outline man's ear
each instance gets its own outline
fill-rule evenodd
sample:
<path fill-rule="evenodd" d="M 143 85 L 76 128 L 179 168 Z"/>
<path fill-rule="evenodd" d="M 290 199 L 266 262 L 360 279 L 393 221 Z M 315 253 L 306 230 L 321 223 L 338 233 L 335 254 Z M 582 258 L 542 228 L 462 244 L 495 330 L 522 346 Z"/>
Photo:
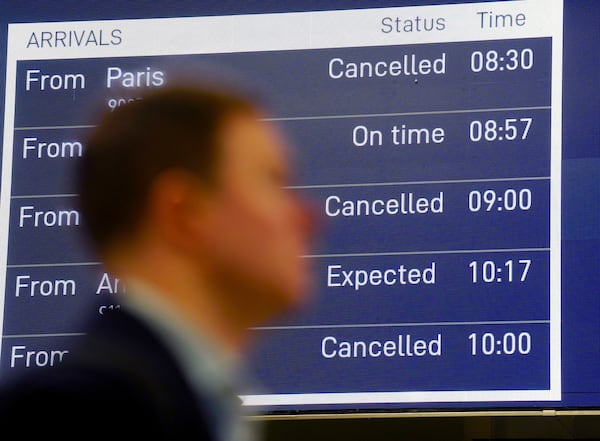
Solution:
<path fill-rule="evenodd" d="M 160 235 L 161 239 L 172 246 L 182 249 L 197 250 L 205 240 L 210 228 L 208 224 L 209 207 L 211 198 L 211 190 L 196 177 L 188 172 L 180 170 L 169 170 L 160 174 L 155 180 L 151 188 L 148 202 L 150 221 L 156 234 Z"/>

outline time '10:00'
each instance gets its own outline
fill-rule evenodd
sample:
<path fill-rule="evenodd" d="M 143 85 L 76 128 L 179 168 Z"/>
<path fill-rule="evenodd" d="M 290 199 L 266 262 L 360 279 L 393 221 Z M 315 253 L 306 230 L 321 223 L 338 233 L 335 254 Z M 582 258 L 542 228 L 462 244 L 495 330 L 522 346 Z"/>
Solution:
<path fill-rule="evenodd" d="M 521 332 L 517 334 L 511 332 L 507 332 L 502 335 L 498 336 L 492 333 L 487 332 L 480 335 L 476 333 L 471 333 L 468 337 L 471 343 L 471 355 L 475 356 L 480 354 L 488 356 L 495 355 L 514 355 L 512 354 L 526 355 L 530 353 L 532 348 L 532 338 L 530 332 Z"/>

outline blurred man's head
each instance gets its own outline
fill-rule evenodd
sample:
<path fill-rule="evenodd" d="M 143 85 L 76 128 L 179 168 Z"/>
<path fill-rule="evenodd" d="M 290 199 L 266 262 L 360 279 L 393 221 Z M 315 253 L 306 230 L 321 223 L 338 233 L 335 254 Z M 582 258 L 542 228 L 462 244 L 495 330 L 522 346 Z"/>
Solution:
<path fill-rule="evenodd" d="M 199 290 L 219 296 L 216 314 L 242 314 L 237 319 L 253 324 L 298 303 L 304 293 L 308 276 L 300 256 L 305 253 L 311 225 L 308 214 L 293 192 L 285 188 L 289 176 L 287 152 L 285 142 L 272 124 L 264 121 L 258 108 L 248 101 L 232 95 L 198 88 L 172 87 L 155 92 L 106 114 L 87 142 L 80 175 L 80 202 L 83 218 L 92 239 L 108 267 L 119 275 L 146 278 L 179 296 L 188 284 L 188 291 Z"/>

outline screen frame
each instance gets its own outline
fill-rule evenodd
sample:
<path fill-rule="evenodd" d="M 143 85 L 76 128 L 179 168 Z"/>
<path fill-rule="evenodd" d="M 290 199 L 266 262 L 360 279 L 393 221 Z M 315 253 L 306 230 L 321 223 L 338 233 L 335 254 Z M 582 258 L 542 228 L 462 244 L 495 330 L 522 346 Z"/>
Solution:
<path fill-rule="evenodd" d="M 386 418 L 403 416 L 482 416 L 547 415 L 551 413 L 557 415 L 600 415 L 600 408 L 586 409 L 571 409 L 552 406 L 550 402 L 545 405 L 526 406 L 507 409 L 497 408 L 488 410 L 456 409 L 433 409 L 429 408 L 388 410 L 346 411 L 335 410 L 299 412 L 295 411 L 272 411 L 251 417 L 262 419 L 296 419 L 309 418 L 313 419 L 332 418 Z M 568 50 L 569 47 L 580 47 L 594 38 L 584 33 L 582 29 L 593 29 L 593 25 L 600 16 L 596 8 L 596 13 L 585 16 L 588 24 L 582 23 L 580 29 L 576 31 L 568 26 L 563 29 L 564 43 L 563 64 L 565 71 L 580 64 L 582 55 L 580 51 Z M 72 7 L 67 9 L 77 20 L 88 19 L 92 14 L 97 21 L 101 17 L 113 19 L 141 18 L 139 11 L 125 10 L 116 6 L 111 12 L 105 12 L 111 8 L 105 6 L 95 10 L 81 11 L 79 2 L 70 2 Z M 17 8 L 8 13 L 2 25 L 2 32 L 6 33 L 6 25 L 10 22 L 37 22 L 39 13 L 46 16 L 45 21 L 64 21 L 58 9 L 44 12 L 44 8 L 40 8 L 35 11 Z M 214 5 L 214 9 L 203 10 L 201 15 L 227 15 L 226 10 L 231 14 L 277 12 L 283 12 L 283 6 L 279 5 L 258 8 L 254 5 L 249 5 L 241 12 L 239 2 L 227 2 L 219 6 Z M 592 112 L 596 110 L 594 103 L 584 97 L 579 86 L 573 94 L 571 90 L 572 85 L 565 81 L 563 92 L 563 110 L 565 114 L 571 112 L 573 107 L 577 107 L 581 113 L 581 104 Z M 188 4 L 176 12 L 164 10 L 148 12 L 146 18 L 154 17 L 199 16 L 199 11 Z M 321 2 L 317 5 L 310 3 L 301 6 L 299 1 L 290 6 L 295 10 L 340 9 L 338 3 L 334 9 L 331 2 Z M 375 1 L 366 5 L 362 2 L 349 2 L 343 9 L 378 7 L 373 4 L 389 6 L 389 2 Z M 565 14 L 573 13 L 574 6 L 567 7 L 571 2 L 565 0 Z M 586 6 L 591 7 L 593 2 L 580 2 L 579 11 L 584 10 Z M 564 126 L 563 139 L 570 136 L 569 128 Z M 401 7 L 417 2 L 396 2 Z M 428 4 L 445 4 L 449 2 L 424 2 Z M 583 79 L 593 87 L 592 79 Z M 6 69 L 2 69 L 3 84 Z M 287 6 L 285 12 L 291 12 Z M 313 9 L 306 9 L 307 5 Z M 2 61 L 7 62 L 5 57 Z"/>

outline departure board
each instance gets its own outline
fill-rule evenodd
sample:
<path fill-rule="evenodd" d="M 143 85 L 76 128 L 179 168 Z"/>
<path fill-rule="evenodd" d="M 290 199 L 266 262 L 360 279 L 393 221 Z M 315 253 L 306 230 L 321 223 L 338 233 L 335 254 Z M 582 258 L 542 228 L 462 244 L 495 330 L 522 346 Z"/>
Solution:
<path fill-rule="evenodd" d="M 562 395 L 561 352 L 561 234 L 563 51 L 563 2 L 558 0 L 526 0 L 520 1 L 201 17 L 8 24 L 4 129 L 0 198 L 0 311 L 2 322 L 0 376 L 7 378 L 28 369 L 50 369 L 69 357 L 69 347 L 81 337 L 81 310 L 99 302 L 98 315 L 119 307 L 119 281 L 106 272 L 85 242 L 75 201 L 74 168 L 85 149 L 85 136 L 93 126 L 95 109 L 110 111 L 148 91 L 168 85 L 187 66 L 213 77 L 238 75 L 268 98 L 270 120 L 281 127 L 295 146 L 297 179 L 289 189 L 313 200 L 323 221 L 322 237 L 308 256 L 316 278 L 310 305 L 279 321 L 253 329 L 259 342 L 250 365 L 258 387 L 241 397 L 248 407 L 275 409 L 447 406 L 560 402 Z"/>

